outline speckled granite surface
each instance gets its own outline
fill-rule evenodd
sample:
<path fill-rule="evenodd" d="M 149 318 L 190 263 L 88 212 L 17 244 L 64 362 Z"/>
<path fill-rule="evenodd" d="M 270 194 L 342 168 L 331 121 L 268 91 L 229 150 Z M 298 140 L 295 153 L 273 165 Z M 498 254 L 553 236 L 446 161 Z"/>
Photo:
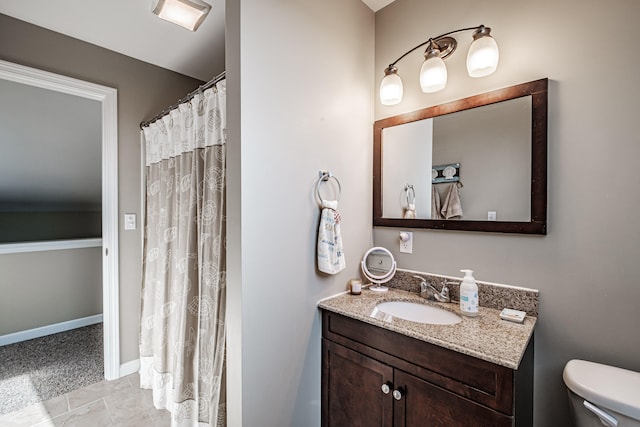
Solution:
<path fill-rule="evenodd" d="M 478 317 L 471 318 L 462 316 L 462 322 L 452 325 L 440 325 L 422 324 L 388 316 L 384 320 L 371 316 L 378 303 L 388 301 L 413 301 L 426 304 L 433 304 L 460 315 L 459 304 L 428 302 L 417 293 L 394 289 L 381 293 L 364 289 L 361 295 L 344 294 L 319 302 L 318 307 L 349 317 L 452 350 L 513 369 L 517 369 L 534 329 L 536 318 L 528 315 L 522 324 L 503 321 L 499 316 L 500 310 L 480 306 Z M 401 275 L 399 270 L 396 279 L 404 280 Z M 414 278 L 410 283 L 419 282 Z"/>

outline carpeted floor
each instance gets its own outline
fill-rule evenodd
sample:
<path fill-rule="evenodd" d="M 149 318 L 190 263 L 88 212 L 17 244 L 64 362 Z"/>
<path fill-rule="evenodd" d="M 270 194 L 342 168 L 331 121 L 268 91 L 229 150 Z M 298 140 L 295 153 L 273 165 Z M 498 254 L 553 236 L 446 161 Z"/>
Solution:
<path fill-rule="evenodd" d="M 102 323 L 22 342 L 0 347 L 0 414 L 5 414 L 101 381 L 104 379 L 103 344 Z"/>

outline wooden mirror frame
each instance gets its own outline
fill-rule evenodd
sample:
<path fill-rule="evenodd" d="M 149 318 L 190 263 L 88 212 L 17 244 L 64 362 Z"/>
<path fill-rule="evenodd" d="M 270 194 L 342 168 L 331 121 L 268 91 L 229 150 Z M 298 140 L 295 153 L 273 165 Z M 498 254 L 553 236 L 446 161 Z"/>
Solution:
<path fill-rule="evenodd" d="M 501 89 L 451 102 L 422 109 L 378 120 L 374 124 L 373 189 L 373 226 L 493 232 L 546 235 L 547 195 L 547 124 L 548 80 L 546 78 Z M 531 136 L 531 210 L 530 221 L 498 221 L 409 219 L 399 218 L 383 218 L 382 172 L 382 132 L 384 128 L 430 118 L 522 97 L 531 95 L 532 105 Z"/>

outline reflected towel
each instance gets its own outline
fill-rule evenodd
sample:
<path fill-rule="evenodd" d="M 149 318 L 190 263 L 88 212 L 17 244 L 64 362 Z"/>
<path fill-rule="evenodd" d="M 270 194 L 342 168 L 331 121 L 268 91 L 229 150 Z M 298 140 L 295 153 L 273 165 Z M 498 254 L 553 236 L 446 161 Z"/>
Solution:
<path fill-rule="evenodd" d="M 431 214 L 431 219 L 438 220 L 443 219 L 443 218 L 440 211 L 441 211 L 441 207 L 440 196 L 435 186 L 432 185 L 432 189 L 431 194 L 432 192 Z"/>
<path fill-rule="evenodd" d="M 416 209 L 415 204 L 411 203 L 409 203 L 407 207 L 405 209 L 403 217 L 405 219 L 415 219 L 417 214 L 416 213 Z"/>
<path fill-rule="evenodd" d="M 322 200 L 322 210 L 318 234 L 317 249 L 317 257 L 318 269 L 322 272 L 329 274 L 336 274 L 345 269 L 346 265 L 341 235 L 340 224 L 341 217 L 337 209 L 338 201 L 326 201 Z"/>
<path fill-rule="evenodd" d="M 447 195 L 441 210 L 444 219 L 461 219 L 463 214 L 460 197 L 459 191 L 459 187 L 458 183 L 453 183 L 450 187 Z"/>

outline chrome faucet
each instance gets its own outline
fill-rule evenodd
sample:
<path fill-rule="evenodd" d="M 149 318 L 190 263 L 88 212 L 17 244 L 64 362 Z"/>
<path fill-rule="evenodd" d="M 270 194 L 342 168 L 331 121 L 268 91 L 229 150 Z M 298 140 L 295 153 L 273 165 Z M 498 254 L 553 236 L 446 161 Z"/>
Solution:
<path fill-rule="evenodd" d="M 420 293 L 421 297 L 431 301 L 444 302 L 449 302 L 451 301 L 448 288 L 445 282 L 441 291 L 439 291 L 431 284 L 426 281 L 428 280 L 421 276 L 415 275 L 413 277 L 421 280 L 420 287 L 421 292 Z"/>

